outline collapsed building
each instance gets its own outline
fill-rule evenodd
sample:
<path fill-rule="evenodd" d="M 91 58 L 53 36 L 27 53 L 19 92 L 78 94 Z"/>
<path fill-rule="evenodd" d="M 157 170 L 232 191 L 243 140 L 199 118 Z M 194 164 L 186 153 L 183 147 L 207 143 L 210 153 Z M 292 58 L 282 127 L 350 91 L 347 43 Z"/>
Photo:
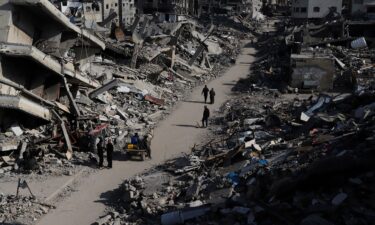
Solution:
<path fill-rule="evenodd" d="M 14 124 L 33 128 L 53 119 L 54 113 L 80 115 L 73 98 L 73 93 L 81 86 L 92 88 L 100 86 L 98 82 L 85 75 L 78 69 L 79 65 L 92 56 L 105 48 L 105 43 L 85 29 L 81 29 L 74 25 L 48 1 L 43 0 L 27 1 L 10 1 L 2 2 L 1 9 L 2 23 L 0 40 L 1 68 L 1 100 L 2 114 L 1 118 L 2 132 Z M 29 114 L 35 119 L 29 119 Z"/>
<path fill-rule="evenodd" d="M 312 88 L 316 89 L 320 91 L 327 91 L 333 89 L 333 83 L 335 75 L 335 62 L 332 54 L 321 52 L 320 53 L 313 49 L 309 51 L 304 51 L 299 54 L 291 54 L 291 65 L 292 69 L 291 80 L 291 87 L 296 88 Z"/>
<path fill-rule="evenodd" d="M 276 32 L 257 35 L 258 40 L 255 44 L 258 58 L 251 68 L 250 78 L 239 81 L 233 88 L 237 95 L 221 106 L 219 115 L 212 120 L 212 134 L 209 141 L 193 147 L 191 152 L 125 181 L 116 191 L 121 197 L 110 205 L 108 214 L 98 220 L 100 224 L 120 223 L 149 224 L 298 224 L 302 225 L 317 224 L 372 224 L 375 213 L 373 185 L 375 180 L 373 143 L 374 139 L 373 129 L 375 120 L 374 69 L 375 56 L 372 36 L 357 32 L 355 22 L 349 29 L 349 36 L 335 25 L 343 20 L 321 25 L 309 25 L 301 28 L 293 26 L 285 28 L 285 23 L 280 23 Z"/>
<path fill-rule="evenodd" d="M 6 157 L 0 159 L 1 173 L 12 171 L 23 172 L 22 166 L 28 159 L 23 158 L 24 152 L 33 152 L 32 156 L 41 159 L 48 153 L 52 157 L 76 159 L 74 151 L 95 152 L 97 136 L 110 137 L 116 140 L 117 148 L 123 148 L 129 134 L 134 132 L 145 133 L 151 132 L 156 123 L 176 101 L 183 99 L 185 92 L 200 82 L 217 76 L 221 70 L 233 63 L 234 57 L 238 52 L 239 42 L 233 37 L 240 34 L 234 29 L 210 25 L 204 26 L 198 20 L 186 18 L 182 21 L 166 23 L 160 20 L 159 15 L 148 15 L 138 16 L 130 29 L 116 29 L 113 36 L 101 26 L 113 21 L 115 14 L 110 14 L 95 26 L 85 26 L 79 23 L 79 12 L 90 11 L 92 21 L 98 19 L 98 11 L 104 8 L 93 1 L 69 1 L 60 3 L 55 1 L 39 0 L 12 1 L 2 1 L 0 13 L 2 17 L 0 29 L 0 105 L 1 109 L 0 128 L 1 156 Z"/>

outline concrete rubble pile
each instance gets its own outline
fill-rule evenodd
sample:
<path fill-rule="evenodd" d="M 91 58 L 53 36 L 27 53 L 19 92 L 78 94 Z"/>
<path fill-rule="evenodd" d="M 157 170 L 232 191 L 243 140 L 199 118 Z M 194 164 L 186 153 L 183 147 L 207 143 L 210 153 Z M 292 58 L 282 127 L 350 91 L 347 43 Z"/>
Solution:
<path fill-rule="evenodd" d="M 72 19 L 81 9 L 74 14 L 65 7 L 64 9 L 46 0 L 34 1 L 3 1 L 4 28 L 0 40 L 0 62 L 2 66 L 0 84 L 0 156 L 0 173 L 36 171 L 40 173 L 55 173 L 58 168 L 62 170 L 61 174 L 70 174 L 74 169 L 75 165 L 94 160 L 97 136 L 114 137 L 117 149 L 122 149 L 132 133 L 151 133 L 154 126 L 171 108 L 178 101 L 185 98 L 187 91 L 199 83 L 219 75 L 221 71 L 231 64 L 239 49 L 239 31 L 225 27 L 205 26 L 192 19 L 171 23 L 158 23 L 153 16 L 145 15 L 133 23 L 132 30 L 119 31 L 115 34 L 125 35 L 124 39 L 101 32 L 99 27 L 84 27 Z M 17 23 L 11 20 L 12 15 L 22 15 Z M 13 36 L 19 31 L 23 35 Z M 50 22 L 42 24 L 47 18 Z"/>
<path fill-rule="evenodd" d="M 333 45 L 305 47 L 294 53 L 283 59 L 289 46 L 280 44 L 285 38 L 279 34 L 275 37 L 258 37 L 257 49 L 259 58 L 248 79 L 239 81 L 234 90 L 239 92 L 237 96 L 222 106 L 219 115 L 211 120 L 213 136 L 208 142 L 193 148 L 191 154 L 167 162 L 146 173 L 127 181 L 117 190 L 121 198 L 109 208 L 109 214 L 101 220 L 102 224 L 252 224 L 348 224 L 372 224 L 375 213 L 374 197 L 375 169 L 373 162 L 375 155 L 373 150 L 375 118 L 373 79 L 373 48 L 356 49 Z M 302 81 L 299 75 L 300 71 L 310 71 Z M 309 74 L 320 74 L 321 76 L 314 77 Z M 291 79 L 284 78 L 289 73 Z M 304 68 L 299 71 L 294 68 Z M 347 76 L 346 80 L 341 76 Z"/>
<path fill-rule="evenodd" d="M 31 221 L 35 220 L 41 216 L 47 214 L 49 210 L 55 208 L 53 206 L 39 202 L 35 197 L 30 196 L 26 197 L 27 196 L 4 195 L 0 194 L 0 223 L 4 224 L 8 221 Z"/>
<path fill-rule="evenodd" d="M 375 181 L 373 144 L 375 139 L 372 131 L 375 120 L 371 104 L 375 99 L 372 91 L 362 95 L 344 94 L 335 96 L 323 95 L 302 96 L 286 95 L 275 99 L 273 92 L 263 90 L 239 97 L 226 103 L 222 108 L 223 116 L 213 119 L 218 126 L 213 128 L 217 136 L 204 145 L 195 147 L 190 155 L 171 161 L 141 176 L 125 182 L 119 191 L 122 197 L 112 210 L 118 212 L 118 219 L 126 224 L 155 224 L 156 220 L 163 224 L 294 224 L 372 224 L 375 211 L 372 198 L 374 194 L 373 187 Z M 372 100 L 367 97 L 372 95 Z"/>

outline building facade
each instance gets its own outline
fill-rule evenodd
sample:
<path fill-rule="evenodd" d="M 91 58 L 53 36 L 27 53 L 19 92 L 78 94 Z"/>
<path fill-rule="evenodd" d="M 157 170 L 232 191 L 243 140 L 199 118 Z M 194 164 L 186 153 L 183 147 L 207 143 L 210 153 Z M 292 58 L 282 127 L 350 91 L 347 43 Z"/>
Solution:
<path fill-rule="evenodd" d="M 323 18 L 328 15 L 331 11 L 331 10 L 337 12 L 335 13 L 341 14 L 342 8 L 342 0 L 329 0 L 331 1 L 323 0 L 292 0 L 292 12 L 291 14 L 292 18 L 299 19 L 319 19 Z"/>
<path fill-rule="evenodd" d="M 362 16 L 366 17 L 370 19 L 375 19 L 375 0 L 352 0 L 351 5 L 351 15 L 354 16 Z"/>
<path fill-rule="evenodd" d="M 81 20 L 87 21 L 92 22 L 101 23 L 107 21 L 103 26 L 109 27 L 111 23 L 110 22 L 114 22 L 118 26 L 123 26 L 127 27 L 131 26 L 134 21 L 137 11 L 136 0 L 93 0 L 89 1 L 77 0 L 68 0 L 64 1 L 61 1 L 59 7 L 64 14 L 69 18 L 71 18 L 71 21 L 80 26 Z M 108 22 L 107 19 L 110 18 Z"/>

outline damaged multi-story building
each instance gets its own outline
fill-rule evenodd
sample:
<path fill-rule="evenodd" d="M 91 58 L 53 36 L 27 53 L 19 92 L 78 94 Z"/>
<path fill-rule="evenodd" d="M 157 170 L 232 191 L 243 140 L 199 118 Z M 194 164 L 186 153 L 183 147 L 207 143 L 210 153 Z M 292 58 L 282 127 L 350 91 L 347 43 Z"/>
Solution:
<path fill-rule="evenodd" d="M 6 129 L 14 123 L 19 123 L 27 127 L 37 126 L 51 120 L 55 116 L 66 114 L 71 115 L 81 115 L 74 101 L 74 96 L 79 87 L 93 88 L 98 87 L 99 83 L 83 73 L 79 68 L 97 53 L 106 48 L 104 42 L 90 32 L 75 25 L 60 11 L 51 3 L 46 0 L 8 0 L 2 2 L 0 6 L 1 23 L 0 28 L 0 122 L 2 130 Z"/>
<path fill-rule="evenodd" d="M 319 20 L 323 19 L 327 17 L 340 15 L 342 10 L 342 0 L 333 0 L 329 1 L 319 0 L 294 0 L 292 1 L 291 12 L 292 19 L 304 21 L 309 20 Z"/>
<path fill-rule="evenodd" d="M 180 21 L 186 15 L 198 15 L 198 7 L 199 1 L 195 0 L 137 0 L 137 7 L 139 14 L 157 14 L 159 21 L 173 22 Z"/>
<path fill-rule="evenodd" d="M 78 25 L 83 25 L 88 28 L 99 29 L 92 24 L 97 22 L 100 26 L 109 27 L 114 23 L 118 27 L 128 27 L 132 25 L 136 15 L 138 12 L 135 2 L 135 0 L 85 0 L 87 1 L 79 0 L 65 0 L 63 1 L 58 1 L 56 5 L 64 14 Z"/>
<path fill-rule="evenodd" d="M 291 54 L 291 66 L 292 68 L 291 81 L 290 85 L 295 88 L 311 88 L 316 89 L 321 91 L 325 91 L 332 90 L 335 73 L 335 61 L 333 56 L 329 53 L 315 49 L 311 51 L 305 49 L 298 54 Z"/>

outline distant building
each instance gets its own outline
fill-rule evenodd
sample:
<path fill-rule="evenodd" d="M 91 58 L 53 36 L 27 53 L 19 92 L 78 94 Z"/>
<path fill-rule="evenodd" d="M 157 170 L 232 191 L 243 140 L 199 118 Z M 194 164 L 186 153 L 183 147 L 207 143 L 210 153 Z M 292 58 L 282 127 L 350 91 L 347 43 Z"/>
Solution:
<path fill-rule="evenodd" d="M 198 15 L 198 2 L 200 1 L 194 0 L 137 0 L 136 6 L 138 10 L 139 14 L 159 14 L 159 21 L 175 22 L 179 20 L 179 16 L 188 15 Z"/>
<path fill-rule="evenodd" d="M 115 12 L 117 15 L 115 19 L 114 20 L 115 24 L 119 26 L 121 24 L 119 24 L 121 20 L 120 17 L 120 11 L 121 7 L 119 7 L 118 2 L 119 4 L 119 0 L 102 0 L 102 4 L 103 10 L 102 15 L 103 13 L 103 20 L 108 17 L 111 13 Z"/>
<path fill-rule="evenodd" d="M 351 8 L 351 12 L 352 16 L 362 16 L 371 19 L 375 19 L 375 0 L 352 0 Z"/>
<path fill-rule="evenodd" d="M 305 49 L 299 54 L 291 54 L 291 68 L 292 70 L 290 86 L 294 88 L 298 88 L 305 89 L 303 88 L 311 89 L 309 88 L 316 89 L 322 91 L 332 90 L 335 73 L 335 61 L 331 53 L 320 52 L 319 50 L 309 51 Z"/>
<path fill-rule="evenodd" d="M 121 8 L 122 8 L 121 14 L 122 20 L 122 24 L 126 27 L 128 27 L 132 25 L 134 21 L 135 17 L 137 13 L 137 9 L 135 4 L 135 0 L 122 0 L 122 4 Z"/>
<path fill-rule="evenodd" d="M 330 1 L 324 0 L 292 0 L 292 10 L 291 14 L 292 18 L 297 19 L 320 19 L 326 17 L 331 11 L 336 13 L 341 14 L 342 8 L 342 0 L 328 0 Z"/>
<path fill-rule="evenodd" d="M 112 22 L 113 22 L 118 26 L 122 26 L 129 27 L 133 22 L 135 18 L 137 11 L 135 0 L 67 0 L 61 1 L 59 7 L 64 14 L 69 18 L 71 18 L 71 22 L 72 22 L 78 25 L 81 25 L 82 20 L 89 21 L 93 21 L 97 23 L 100 23 L 106 20 L 109 16 L 113 16 Z M 111 24 L 108 22 L 107 26 Z"/>

